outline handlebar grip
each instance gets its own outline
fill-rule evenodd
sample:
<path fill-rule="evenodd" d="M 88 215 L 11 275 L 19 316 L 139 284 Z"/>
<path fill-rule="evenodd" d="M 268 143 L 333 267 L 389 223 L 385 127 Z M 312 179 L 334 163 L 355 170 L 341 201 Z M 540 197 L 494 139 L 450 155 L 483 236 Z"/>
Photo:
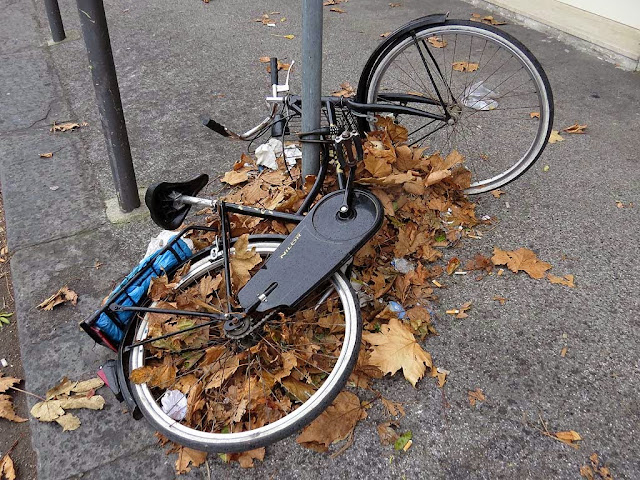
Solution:
<path fill-rule="evenodd" d="M 229 133 L 225 127 L 212 119 L 208 117 L 202 117 L 201 120 L 202 124 L 208 128 L 225 137 L 230 137 Z"/>
<path fill-rule="evenodd" d="M 271 57 L 270 59 L 271 81 L 272 86 L 273 84 L 277 85 L 279 81 L 278 78 L 278 64 L 277 57 Z"/>

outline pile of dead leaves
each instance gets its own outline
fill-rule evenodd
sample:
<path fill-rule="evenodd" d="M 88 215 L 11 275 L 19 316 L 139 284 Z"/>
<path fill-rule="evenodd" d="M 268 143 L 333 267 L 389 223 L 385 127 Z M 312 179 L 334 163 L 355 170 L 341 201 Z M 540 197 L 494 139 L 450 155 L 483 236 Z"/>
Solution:
<path fill-rule="evenodd" d="M 370 189 L 381 200 L 385 216 L 380 230 L 354 257 L 352 284 L 359 290 L 364 330 L 359 357 L 346 389 L 316 420 L 304 429 L 296 441 L 305 447 L 326 452 L 334 443 L 346 440 L 346 448 L 353 440 L 354 428 L 374 402 L 380 400 L 390 416 L 405 415 L 401 405 L 373 391 L 373 380 L 400 372 L 414 387 L 424 376 L 437 378 L 437 386 L 444 387 L 448 371 L 436 368 L 430 354 L 419 344 L 429 335 L 438 334 L 432 324 L 433 302 L 438 299 L 433 288 L 443 286 L 435 279 L 458 271 L 463 263 L 455 257 L 446 266 L 440 265 L 444 249 L 459 244 L 465 237 L 478 238 L 482 226 L 491 222 L 476 218 L 475 205 L 462 193 L 471 184 L 471 174 L 464 166 L 464 159 L 456 150 L 445 154 L 407 146 L 407 130 L 386 118 L 379 118 L 379 130 L 369 134 L 364 145 L 365 157 L 354 172 L 357 183 Z M 149 386 L 157 397 L 171 396 L 183 400 L 183 413 L 176 418 L 186 426 L 218 433 L 245 431 L 268 424 L 295 410 L 320 387 L 338 356 L 344 339 L 344 319 L 335 293 L 318 309 L 317 299 L 310 299 L 311 306 L 266 322 L 259 340 L 240 348 L 228 339 L 220 325 L 197 329 L 153 342 L 148 346 L 149 360 L 131 374 L 132 382 Z M 222 179 L 230 188 L 225 201 L 293 214 L 303 204 L 316 178 L 312 176 L 302 178 L 299 166 L 287 167 L 281 157 L 276 170 L 259 168 L 251 156 L 244 155 Z M 154 278 L 148 294 L 159 308 L 218 312 L 227 309 L 225 280 L 220 273 L 206 275 L 190 288 L 177 288 L 189 265 L 171 277 Z M 238 238 L 231 261 L 231 288 L 235 295 L 261 266 L 264 258 L 248 247 L 248 234 L 289 234 L 296 226 L 275 220 L 232 214 L 230 218 L 231 235 Z M 534 278 L 543 278 L 552 265 L 538 259 L 529 249 L 506 251 L 496 248 L 491 258 L 479 254 L 463 266 L 489 276 L 495 266 L 504 265 L 514 272 L 524 271 Z M 151 338 L 202 324 L 207 319 L 166 314 L 150 314 L 146 317 Z M 411 447 L 411 432 L 397 432 L 394 421 L 379 426 L 381 440 L 406 450 Z M 183 473 L 205 461 L 206 455 L 173 444 L 168 451 L 178 453 L 177 471 Z M 222 460 L 250 467 L 264 456 L 264 448 L 241 454 L 221 455 Z M 195 248 L 210 246 L 216 232 L 193 234 Z M 330 173 L 326 178 L 320 195 L 336 190 L 336 176 Z M 220 218 L 204 210 L 207 226 L 219 228 Z M 466 318 L 471 302 L 455 310 L 458 318 Z M 470 401 L 484 401 L 483 391 L 470 392 Z M 548 276 L 550 281 L 572 283 L 574 278 Z"/>

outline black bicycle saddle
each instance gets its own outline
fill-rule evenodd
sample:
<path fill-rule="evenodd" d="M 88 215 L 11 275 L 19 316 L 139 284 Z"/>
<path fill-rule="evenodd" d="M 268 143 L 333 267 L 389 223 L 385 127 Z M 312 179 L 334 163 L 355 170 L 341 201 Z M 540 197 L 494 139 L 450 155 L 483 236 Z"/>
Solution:
<path fill-rule="evenodd" d="M 176 202 L 176 197 L 180 195 L 195 196 L 208 183 L 209 179 L 208 175 L 203 174 L 193 179 L 183 182 L 163 182 L 152 185 L 147 189 L 145 196 L 145 202 L 150 212 L 152 220 L 160 227 L 167 230 L 174 230 L 180 227 L 184 220 L 191 206 Z"/>

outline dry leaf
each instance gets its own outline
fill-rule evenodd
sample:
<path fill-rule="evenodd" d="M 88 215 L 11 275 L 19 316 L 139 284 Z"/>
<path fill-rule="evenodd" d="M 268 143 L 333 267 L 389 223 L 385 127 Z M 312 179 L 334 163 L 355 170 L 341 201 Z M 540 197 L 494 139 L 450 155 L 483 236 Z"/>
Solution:
<path fill-rule="evenodd" d="M 477 402 L 484 402 L 486 398 L 484 394 L 483 393 L 482 389 L 478 388 L 476 390 L 472 391 L 468 391 L 468 396 L 469 402 L 471 406 L 475 406 Z"/>
<path fill-rule="evenodd" d="M 5 480 L 16 480 L 16 474 L 13 462 L 8 453 L 1 458 L 0 463 L 0 479 Z"/>
<path fill-rule="evenodd" d="M 552 268 L 551 264 L 538 259 L 535 253 L 528 249 L 523 248 L 513 251 L 504 251 L 494 246 L 494 254 L 491 259 L 494 265 L 505 265 L 513 272 L 524 271 L 529 274 L 532 278 L 539 279 L 543 278 L 546 271 Z"/>
<path fill-rule="evenodd" d="M 427 41 L 435 48 L 444 48 L 447 44 L 447 43 L 442 37 L 432 36 L 427 38 Z"/>
<path fill-rule="evenodd" d="M 15 413 L 14 407 L 12 399 L 9 395 L 0 394 L 0 417 L 14 422 L 19 423 L 28 421 L 28 419 L 23 418 L 19 416 Z"/>
<path fill-rule="evenodd" d="M 221 181 L 230 185 L 237 185 L 241 183 L 247 182 L 249 180 L 248 175 L 248 170 L 242 170 L 236 171 L 232 170 L 225 173 L 224 177 Z"/>
<path fill-rule="evenodd" d="M 361 405 L 359 398 L 354 394 L 343 390 L 336 398 L 332 404 L 317 418 L 303 430 L 296 440 L 299 444 L 317 451 L 327 451 L 329 446 L 333 443 L 346 439 L 354 429 L 358 421 L 367 417 L 367 413 Z"/>
<path fill-rule="evenodd" d="M 385 446 L 389 445 L 393 445 L 398 440 L 399 436 L 395 430 L 391 425 L 396 425 L 391 422 L 387 422 L 377 426 L 377 429 L 381 444 Z"/>
<path fill-rule="evenodd" d="M 63 304 L 69 302 L 74 306 L 77 304 L 78 296 L 74 291 L 70 289 L 66 286 L 63 286 L 59 291 L 42 302 L 36 307 L 47 311 L 51 310 L 58 305 Z"/>
<path fill-rule="evenodd" d="M 496 190 L 491 191 L 491 194 L 496 198 L 500 198 L 500 196 L 507 193 L 499 189 L 498 189 Z"/>
<path fill-rule="evenodd" d="M 104 407 L 105 403 L 105 399 L 100 395 L 94 395 L 90 397 L 84 396 L 63 398 L 59 399 L 60 405 L 64 409 L 77 409 L 84 408 L 94 410 L 100 410 Z"/>
<path fill-rule="evenodd" d="M 72 131 L 81 127 L 89 126 L 86 122 L 78 123 L 71 122 L 67 122 L 60 124 L 56 124 L 55 121 L 50 129 L 50 132 L 63 132 Z"/>
<path fill-rule="evenodd" d="M 573 288 L 575 287 L 574 281 L 574 277 L 572 274 L 568 274 L 563 277 L 552 275 L 551 273 L 547 273 L 547 277 L 551 284 L 558 284 L 566 286 Z"/>
<path fill-rule="evenodd" d="M 433 366 L 430 354 L 424 351 L 417 342 L 412 332 L 397 319 L 392 318 L 387 325 L 381 326 L 380 333 L 364 332 L 362 338 L 372 346 L 371 350 L 370 363 L 378 367 L 385 374 L 395 374 L 399 369 L 403 370 L 404 377 L 415 387 L 419 379 L 423 377 L 427 369 L 431 370 Z"/>
<path fill-rule="evenodd" d="M 42 153 L 38 155 L 42 158 L 51 158 L 53 156 L 53 152 L 50 152 L 46 153 Z"/>
<path fill-rule="evenodd" d="M 70 381 L 67 377 L 64 377 L 59 384 L 55 386 L 47 391 L 45 396 L 47 400 L 49 400 L 60 395 L 69 395 L 73 389 L 77 386 L 77 382 Z"/>
<path fill-rule="evenodd" d="M 381 36 L 379 37 L 386 38 L 393 32 L 388 31 L 390 32 L 386 32 L 379 35 Z"/>
<path fill-rule="evenodd" d="M 265 447 L 230 455 L 232 460 L 234 460 L 238 462 L 241 468 L 254 468 L 254 460 L 264 461 L 265 451 Z"/>
<path fill-rule="evenodd" d="M 507 22 L 496 20 L 493 16 L 489 15 L 485 16 L 480 14 L 474 13 L 472 13 L 472 17 L 469 20 L 484 23 L 490 25 L 503 25 Z"/>
<path fill-rule="evenodd" d="M 67 431 L 76 430 L 81 424 L 79 418 L 74 415 L 69 413 L 65 413 L 65 414 L 55 419 L 55 421 L 63 427 L 63 431 Z"/>
<path fill-rule="evenodd" d="M 581 125 L 577 123 L 573 125 L 565 128 L 560 131 L 565 132 L 569 134 L 583 134 L 585 129 L 587 128 L 587 125 Z"/>
<path fill-rule="evenodd" d="M 572 431 L 562 431 L 554 433 L 553 436 L 562 442 L 572 446 L 577 447 L 576 442 L 582 440 L 582 438 L 576 431 L 570 430 Z"/>
<path fill-rule="evenodd" d="M 497 295 L 493 297 L 493 300 L 497 301 L 501 304 L 499 305 L 505 305 L 508 299 L 500 296 L 498 296 Z"/>
<path fill-rule="evenodd" d="M 232 282 L 235 288 L 239 290 L 242 287 L 250 280 L 251 276 L 250 271 L 262 261 L 260 254 L 256 253 L 254 247 L 250 252 L 248 249 L 248 234 L 241 235 L 233 246 L 235 250 L 230 262 L 232 277 Z"/>
<path fill-rule="evenodd" d="M 479 69 L 479 63 L 473 63 L 461 61 L 457 62 L 452 63 L 452 69 L 460 72 L 473 72 Z"/>
<path fill-rule="evenodd" d="M 550 136 L 548 140 L 548 143 L 552 144 L 558 142 L 564 141 L 564 139 L 559 133 L 557 130 L 552 130 Z"/>
<path fill-rule="evenodd" d="M 565 345 L 562 349 L 560 354 L 563 359 L 566 356 L 568 349 L 567 345 L 566 347 Z"/>
<path fill-rule="evenodd" d="M 381 397 L 382 404 L 390 415 L 394 417 L 398 415 L 405 416 L 405 412 L 401 402 L 394 402 L 383 397 Z"/>
<path fill-rule="evenodd" d="M 539 119 L 540 117 L 540 112 L 530 112 L 530 118 L 535 118 Z"/>
<path fill-rule="evenodd" d="M 353 86 L 351 86 L 348 82 L 344 82 L 340 84 L 341 89 L 336 91 L 332 93 L 331 92 L 331 96 L 341 97 L 352 97 L 354 96 L 356 92 Z"/>
<path fill-rule="evenodd" d="M 2 393 L 8 391 L 11 387 L 20 383 L 21 379 L 13 377 L 4 377 L 2 373 L 0 371 L 0 393 Z"/>
<path fill-rule="evenodd" d="M 206 461 L 207 453 L 192 449 L 184 446 L 180 446 L 178 452 L 178 457 L 175 464 L 175 469 L 178 474 L 188 473 L 192 467 L 197 467 L 201 465 Z"/>
<path fill-rule="evenodd" d="M 399 3 L 389 3 L 389 7 L 392 8 L 400 7 L 402 5 Z"/>
<path fill-rule="evenodd" d="M 346 11 L 338 7 L 334 7 L 330 8 L 331 13 L 332 12 L 341 13 L 346 13 Z"/>
<path fill-rule="evenodd" d="M 46 422 L 55 421 L 59 417 L 65 414 L 65 412 L 61 405 L 60 400 L 48 400 L 43 402 L 39 402 L 34 405 L 30 411 L 31 415 L 40 420 Z"/>
<path fill-rule="evenodd" d="M 461 264 L 461 262 L 458 257 L 454 257 L 449 260 L 446 269 L 447 274 L 451 276 L 458 269 Z"/>

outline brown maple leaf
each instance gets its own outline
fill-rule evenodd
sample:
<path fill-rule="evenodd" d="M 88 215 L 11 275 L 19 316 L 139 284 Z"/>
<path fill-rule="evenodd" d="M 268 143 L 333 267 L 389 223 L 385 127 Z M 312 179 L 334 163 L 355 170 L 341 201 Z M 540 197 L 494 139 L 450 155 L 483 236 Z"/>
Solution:
<path fill-rule="evenodd" d="M 13 462 L 8 453 L 0 459 L 0 479 L 9 480 L 16 480 L 16 474 Z"/>
<path fill-rule="evenodd" d="M 552 268 L 551 264 L 538 259 L 535 253 L 529 249 L 523 248 L 513 251 L 504 251 L 494 246 L 494 254 L 491 259 L 494 265 L 505 265 L 513 272 L 524 271 L 533 278 L 538 279 L 543 278 L 546 271 Z"/>
<path fill-rule="evenodd" d="M 316 419 L 303 430 L 296 440 L 300 444 L 311 449 L 322 452 L 327 451 L 329 446 L 333 443 L 346 439 L 354 429 L 358 421 L 367 417 L 367 413 L 361 405 L 359 398 L 354 394 L 343 390 L 336 398 L 332 404 Z"/>
<path fill-rule="evenodd" d="M 0 393 L 2 393 L 8 391 L 12 386 L 16 385 L 22 381 L 21 379 L 13 377 L 4 377 L 2 373 L 0 371 Z"/>
<path fill-rule="evenodd" d="M 417 342 L 413 333 L 397 319 L 392 318 L 387 325 L 381 326 L 380 333 L 363 332 L 362 339 L 371 345 L 371 352 L 370 363 L 378 367 L 385 374 L 395 374 L 398 370 L 402 369 L 405 378 L 415 387 L 419 379 L 423 377 L 427 369 L 431 370 L 433 366 L 430 354 L 424 351 Z"/>
<path fill-rule="evenodd" d="M 175 469 L 178 474 L 188 473 L 192 467 L 197 467 L 201 465 L 206 461 L 207 453 L 189 448 L 184 446 L 180 446 L 178 452 L 178 457 L 175 464 Z"/>
<path fill-rule="evenodd" d="M 472 391 L 468 391 L 468 394 L 469 402 L 471 406 L 475 406 L 477 402 L 483 402 L 487 399 L 483 393 L 482 389 L 478 388 L 476 390 Z"/>

